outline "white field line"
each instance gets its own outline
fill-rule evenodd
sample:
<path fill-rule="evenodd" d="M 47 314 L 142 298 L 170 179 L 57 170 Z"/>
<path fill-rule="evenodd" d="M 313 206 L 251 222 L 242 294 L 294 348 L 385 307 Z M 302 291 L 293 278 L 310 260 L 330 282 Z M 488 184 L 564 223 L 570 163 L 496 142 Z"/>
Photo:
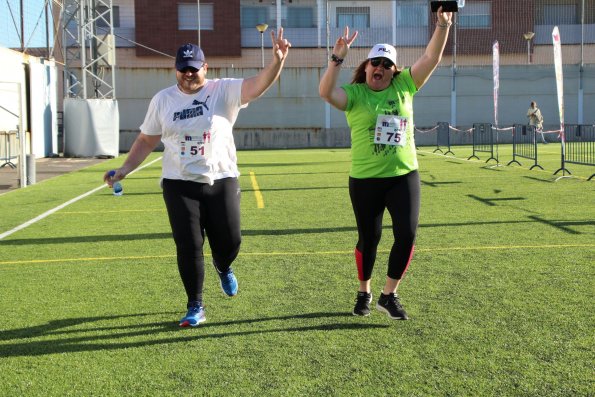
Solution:
<path fill-rule="evenodd" d="M 102 185 L 87 192 L 64 203 L 54 208 L 49 210 L 42 214 L 12 229 L 1 234 L 0 235 L 0 240 L 17 232 L 39 221 L 72 204 L 90 195 L 107 186 L 108 185 L 102 184 Z M 162 157 L 160 157 L 146 164 L 141 167 L 136 169 L 129 174 L 130 175 L 162 159 Z"/>

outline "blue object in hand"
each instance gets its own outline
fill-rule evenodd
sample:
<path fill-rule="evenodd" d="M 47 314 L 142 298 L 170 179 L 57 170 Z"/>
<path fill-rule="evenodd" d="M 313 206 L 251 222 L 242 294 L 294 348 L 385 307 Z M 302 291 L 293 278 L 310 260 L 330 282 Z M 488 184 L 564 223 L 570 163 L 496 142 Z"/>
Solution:
<path fill-rule="evenodd" d="M 115 196 L 119 196 L 123 195 L 123 189 L 122 184 L 118 181 L 113 183 L 113 193 Z"/>
<path fill-rule="evenodd" d="M 116 196 L 122 196 L 123 194 L 123 189 L 122 185 L 120 181 L 115 181 L 112 186 L 113 190 L 113 195 Z M 115 170 L 112 170 L 107 174 L 111 177 L 113 177 L 115 174 Z"/>

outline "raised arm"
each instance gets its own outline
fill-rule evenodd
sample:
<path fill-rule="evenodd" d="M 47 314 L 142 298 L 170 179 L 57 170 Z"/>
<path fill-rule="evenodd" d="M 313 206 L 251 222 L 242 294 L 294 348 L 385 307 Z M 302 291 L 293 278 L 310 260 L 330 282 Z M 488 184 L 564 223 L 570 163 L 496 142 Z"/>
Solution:
<path fill-rule="evenodd" d="M 103 179 L 111 188 L 113 182 L 124 179 L 128 174 L 138 167 L 155 148 L 159 144 L 161 137 L 160 135 L 146 135 L 141 132 L 137 137 L 133 144 L 125 162 L 119 169 L 115 170 L 117 172 L 112 176 L 109 175 L 109 171 L 105 173 Z"/>
<path fill-rule="evenodd" d="M 441 6 L 437 12 L 437 22 L 435 30 L 426 48 L 425 52 L 414 64 L 411 68 L 411 75 L 418 89 L 422 87 L 427 81 L 441 60 L 442 56 L 448 37 L 449 30 L 452 23 L 452 12 L 443 12 Z"/>
<path fill-rule="evenodd" d="M 359 31 L 355 31 L 353 35 L 349 38 L 349 28 L 345 27 L 343 36 L 338 38 L 334 46 L 332 54 L 334 58 L 329 59 L 327 69 L 321 79 L 319 86 L 319 96 L 323 99 L 339 110 L 345 110 L 347 105 L 347 96 L 344 90 L 336 87 L 337 80 L 340 73 L 342 61 L 346 56 L 350 46 L 357 36 Z"/>
<path fill-rule="evenodd" d="M 255 76 L 244 80 L 242 84 L 241 95 L 241 99 L 242 105 L 250 102 L 258 98 L 265 93 L 268 89 L 278 77 L 282 69 L 291 45 L 287 40 L 283 38 L 283 28 L 280 27 L 278 37 L 275 37 L 275 32 L 271 29 L 271 35 L 273 51 L 273 58 L 271 62 Z"/>

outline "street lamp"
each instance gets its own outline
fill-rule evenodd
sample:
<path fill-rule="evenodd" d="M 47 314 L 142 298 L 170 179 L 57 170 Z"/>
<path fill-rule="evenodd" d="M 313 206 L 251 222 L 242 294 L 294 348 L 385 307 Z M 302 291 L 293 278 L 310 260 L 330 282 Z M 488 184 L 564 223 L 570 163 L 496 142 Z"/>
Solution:
<path fill-rule="evenodd" d="M 528 32 L 523 34 L 524 39 L 527 41 L 527 63 L 529 64 L 531 63 L 530 52 L 530 43 L 535 34 L 534 32 Z"/>
<path fill-rule="evenodd" d="M 264 33 L 267 29 L 269 24 L 263 23 L 256 25 L 256 29 L 260 32 L 261 36 L 261 50 L 262 66 L 264 69 L 264 38 L 263 40 Z"/>

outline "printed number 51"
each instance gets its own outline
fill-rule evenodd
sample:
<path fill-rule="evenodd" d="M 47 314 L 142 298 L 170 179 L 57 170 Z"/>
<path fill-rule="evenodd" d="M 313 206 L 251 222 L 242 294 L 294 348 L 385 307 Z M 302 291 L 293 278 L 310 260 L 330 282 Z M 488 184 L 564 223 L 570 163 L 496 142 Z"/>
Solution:
<path fill-rule="evenodd" d="M 200 151 L 200 155 L 204 156 L 204 146 L 191 146 L 190 151 L 191 155 L 197 155 Z"/>

